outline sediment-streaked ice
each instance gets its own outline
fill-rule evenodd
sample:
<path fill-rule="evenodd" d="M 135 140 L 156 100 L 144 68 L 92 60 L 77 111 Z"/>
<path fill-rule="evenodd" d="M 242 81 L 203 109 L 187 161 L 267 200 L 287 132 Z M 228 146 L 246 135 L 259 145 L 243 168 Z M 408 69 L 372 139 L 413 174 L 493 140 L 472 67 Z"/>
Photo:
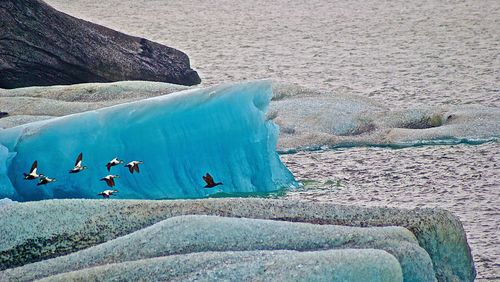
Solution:
<path fill-rule="evenodd" d="M 67 255 L 0 272 L 0 278 L 11 280 L 31 280 L 71 271 L 107 264 L 180 254 L 211 252 L 267 250 L 283 250 L 312 251 L 334 249 L 374 249 L 383 250 L 391 254 L 399 261 L 405 281 L 436 281 L 431 258 L 425 250 L 420 247 L 414 235 L 404 227 L 373 227 L 367 228 L 326 225 L 320 225 L 253 219 L 210 216 L 189 215 L 170 218 L 138 231 L 93 247 Z"/>
<path fill-rule="evenodd" d="M 121 175 L 113 188 L 119 190 L 119 198 L 137 198 L 146 199 L 203 197 L 221 191 L 226 193 L 243 192 L 268 192 L 295 185 L 294 177 L 280 161 L 276 151 L 276 144 L 279 130 L 272 122 L 266 119 L 266 113 L 272 94 L 270 81 L 239 83 L 199 90 L 191 90 L 44 121 L 32 123 L 0 131 L 0 196 L 22 201 L 56 198 L 96 198 L 99 192 L 108 188 L 100 179 L 110 173 Z M 58 180 L 45 186 L 37 186 L 35 181 L 23 180 L 23 172 L 27 172 L 34 160 L 38 160 L 38 172 Z M 107 171 L 104 165 L 116 156 L 126 161 L 139 160 L 144 162 L 140 173 L 132 174 L 122 164 Z M 83 164 L 89 168 L 77 174 L 68 174 L 79 152 L 83 152 Z M 202 178 L 207 172 L 224 184 L 210 189 L 203 189 L 205 184 Z"/>
<path fill-rule="evenodd" d="M 360 146 L 381 146 L 404 147 L 426 144 L 446 144 L 469 143 L 475 144 L 499 139 L 500 133 L 500 108 L 475 105 L 433 105 L 414 107 L 410 105 L 403 108 L 381 103 L 377 100 L 358 96 L 351 92 L 338 89 L 327 92 L 321 92 L 316 89 L 308 89 L 297 85 L 274 82 L 273 87 L 273 96 L 268 117 L 276 122 L 280 127 L 280 136 L 278 146 L 279 152 L 293 152 L 299 150 L 313 150 L 321 148 Z M 81 84 L 68 86 L 32 87 L 8 90 L 0 90 L 0 111 L 7 111 L 9 115 L 0 119 L 0 127 L 7 128 L 38 120 L 106 107 L 161 95 L 169 94 L 186 88 L 165 83 L 138 81 L 125 82 Z"/>
<path fill-rule="evenodd" d="M 121 82 L 103 83 L 87 83 L 71 85 L 26 87 L 11 89 L 0 89 L 0 111 L 6 111 L 9 115 L 0 119 L 0 128 L 8 128 L 36 121 L 102 108 L 134 101 L 173 93 L 188 89 L 189 87 L 160 82 L 144 81 L 119 81 Z"/>
<path fill-rule="evenodd" d="M 313 150 L 323 148 L 361 146 L 382 146 L 405 147 L 419 145 L 470 143 L 479 143 L 497 140 L 500 135 L 500 109 L 475 105 L 448 106 L 444 105 L 431 105 L 427 107 L 409 108 L 395 108 L 374 100 L 343 92 L 322 93 L 297 86 L 277 84 L 274 88 L 274 96 L 269 115 L 280 127 L 281 133 L 278 147 L 281 152 L 294 152 L 298 150 Z"/>
<path fill-rule="evenodd" d="M 232 236 L 239 246 L 257 245 L 262 246 L 280 245 L 312 239 L 313 244 L 322 248 L 325 244 L 318 244 L 319 238 L 326 234 L 329 239 L 333 231 L 324 225 L 342 225 L 362 227 L 377 226 L 388 226 L 392 228 L 376 230 L 395 231 L 394 226 L 406 227 L 398 230 L 410 230 L 414 235 L 405 232 L 407 239 L 415 235 L 419 246 L 427 252 L 432 260 L 435 274 L 439 281 L 472 281 L 476 275 L 465 233 L 459 219 L 447 211 L 436 209 L 416 209 L 410 210 L 390 208 L 367 208 L 355 206 L 320 203 L 306 203 L 302 201 L 290 201 L 250 198 L 227 198 L 219 199 L 160 201 L 156 200 L 120 200 L 110 201 L 79 199 L 54 200 L 27 202 L 8 205 L 1 209 L 0 242 L 0 269 L 11 268 L 81 250 L 90 248 L 137 230 L 133 238 L 138 241 L 143 236 L 152 236 L 157 240 L 167 240 L 167 238 L 157 238 L 171 233 L 176 234 L 175 240 L 186 239 L 192 235 L 189 226 L 202 236 L 220 232 L 224 238 L 214 237 L 213 244 L 201 241 L 212 249 L 224 248 Z M 341 235 L 350 229 L 337 228 L 340 242 L 364 235 L 372 236 L 372 248 L 377 243 L 384 244 L 384 234 L 375 235 L 367 228 L 353 229 L 344 239 Z M 177 218 L 175 222 L 186 222 L 181 224 L 162 223 L 153 228 L 149 228 L 152 224 L 174 217 L 188 214 L 223 216 L 237 218 L 233 221 L 225 220 L 219 221 L 203 217 L 193 220 L 181 220 Z M 313 223 L 306 225 L 296 225 L 264 220 L 260 227 L 256 227 L 257 221 L 246 221 L 240 218 L 269 219 L 283 221 Z M 187 229 L 187 235 L 180 236 L 179 229 L 161 233 L 157 236 L 151 235 L 153 230 L 159 230 L 169 225 Z M 262 237 L 256 236 L 252 241 L 240 238 L 236 229 L 240 230 L 242 234 L 261 232 Z M 160 248 L 159 244 L 152 242 L 150 247 L 144 250 L 151 253 Z M 287 226 L 297 228 L 295 233 L 288 233 Z M 126 257 L 135 256 L 136 251 L 130 251 Z M 212 223 L 198 223 L 206 219 Z M 110 247 L 113 252 L 122 249 Z M 135 243 L 124 244 L 133 248 Z M 201 231 L 203 226 L 210 231 Z M 242 227 L 251 230 L 243 232 Z M 401 251 L 405 243 L 399 245 Z M 326 224 L 321 226 L 312 224 Z"/>
<path fill-rule="evenodd" d="M 140 281 L 144 280 L 155 281 L 305 281 L 355 281 L 376 282 L 380 281 L 397 282 L 403 281 L 402 271 L 398 261 L 390 254 L 382 250 L 364 249 L 346 249 L 342 250 L 333 250 L 309 252 L 285 251 L 256 251 L 234 252 L 209 252 L 161 257 L 106 265 L 84 269 L 79 271 L 67 272 L 41 279 L 38 281 L 76 281 L 83 280 L 106 281 L 113 280 Z"/>

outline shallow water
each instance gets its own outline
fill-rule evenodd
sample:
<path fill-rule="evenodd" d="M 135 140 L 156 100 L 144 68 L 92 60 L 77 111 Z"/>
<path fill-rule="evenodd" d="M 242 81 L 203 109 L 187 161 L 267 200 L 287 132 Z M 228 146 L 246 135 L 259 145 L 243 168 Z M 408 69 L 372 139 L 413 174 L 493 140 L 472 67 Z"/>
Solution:
<path fill-rule="evenodd" d="M 344 1 L 313 0 L 309 1 L 278 0 L 274 1 L 193 1 L 165 1 L 81 0 L 47 0 L 55 7 L 78 17 L 132 34 L 145 37 L 185 51 L 206 85 L 245 79 L 268 78 L 295 83 L 324 92 L 356 94 L 373 99 L 391 108 L 408 108 L 422 106 L 477 104 L 500 108 L 500 2 L 495 0 L 475 1 Z M 500 147 L 497 142 L 475 146 L 462 145 L 454 146 L 417 147 L 402 149 L 358 148 L 321 152 L 309 152 L 281 156 L 297 177 L 320 180 L 307 186 L 305 190 L 291 193 L 287 197 L 318 201 L 338 201 L 351 204 L 399 206 L 403 207 L 438 206 L 451 210 L 463 220 L 477 265 L 478 278 L 500 278 L 499 202 L 500 174 L 498 163 Z M 330 178 L 336 184 L 323 184 Z"/>

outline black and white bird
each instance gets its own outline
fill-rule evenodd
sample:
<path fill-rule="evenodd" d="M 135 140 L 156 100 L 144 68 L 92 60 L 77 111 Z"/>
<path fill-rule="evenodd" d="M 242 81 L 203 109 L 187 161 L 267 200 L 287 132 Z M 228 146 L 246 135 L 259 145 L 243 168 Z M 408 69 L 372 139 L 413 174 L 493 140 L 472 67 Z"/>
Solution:
<path fill-rule="evenodd" d="M 104 190 L 104 191 L 99 193 L 98 195 L 104 196 L 102 197 L 104 198 L 108 198 L 113 195 L 113 194 L 118 192 L 118 190 Z"/>
<path fill-rule="evenodd" d="M 42 174 L 37 174 L 37 160 L 35 160 L 32 165 L 30 170 L 29 174 L 25 173 L 23 173 L 25 181 L 26 180 L 32 180 L 40 177 L 41 175 Z"/>
<path fill-rule="evenodd" d="M 111 167 L 115 166 L 119 164 L 123 163 L 123 160 L 120 160 L 116 157 L 114 158 L 106 164 L 107 170 L 110 171 Z"/>
<path fill-rule="evenodd" d="M 80 153 L 77 158 L 75 162 L 74 168 L 69 171 L 69 173 L 77 173 L 87 168 L 86 166 L 82 166 L 82 153 Z"/>
<path fill-rule="evenodd" d="M 39 175 L 40 178 L 38 184 L 37 182 L 37 186 L 49 184 L 48 183 L 54 182 L 57 180 L 54 178 L 50 178 L 42 174 Z"/>
<path fill-rule="evenodd" d="M 119 175 L 108 175 L 100 179 L 102 181 L 106 181 L 107 185 L 110 187 L 111 187 L 115 186 L 115 182 L 114 180 L 115 178 L 119 178 Z"/>
<path fill-rule="evenodd" d="M 206 188 L 212 188 L 219 185 L 224 185 L 222 184 L 224 183 L 220 182 L 215 183 L 213 177 L 207 172 L 205 176 L 203 176 L 203 179 L 206 183 L 207 185 L 203 187 Z"/>
<path fill-rule="evenodd" d="M 124 166 L 127 167 L 128 167 L 130 172 L 131 173 L 133 174 L 135 170 L 138 174 L 140 172 L 139 168 L 139 164 L 143 164 L 143 162 L 141 161 L 132 161 L 130 162 Z"/>

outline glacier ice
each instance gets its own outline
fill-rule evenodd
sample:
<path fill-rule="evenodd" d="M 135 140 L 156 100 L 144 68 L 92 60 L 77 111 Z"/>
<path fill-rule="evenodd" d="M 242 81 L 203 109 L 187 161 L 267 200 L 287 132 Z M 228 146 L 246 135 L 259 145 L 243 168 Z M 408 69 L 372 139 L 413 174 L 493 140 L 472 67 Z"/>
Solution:
<path fill-rule="evenodd" d="M 330 203 L 306 202 L 298 200 L 284 200 L 253 198 L 226 198 L 222 199 L 178 200 L 161 201 L 155 200 L 121 200 L 107 201 L 87 199 L 48 200 L 44 201 L 17 203 L 0 208 L 0 265 L 0 269 L 10 268 L 89 248 L 134 231 L 143 230 L 165 219 L 189 214 L 222 216 L 227 217 L 281 220 L 329 225 L 340 225 L 364 227 L 377 226 L 400 226 L 410 230 L 417 239 L 419 245 L 430 255 L 438 281 L 473 281 L 476 274 L 470 248 L 467 242 L 466 234 L 458 217 L 447 211 L 439 209 L 418 208 L 410 210 L 397 208 L 348 206 Z M 277 228 L 271 227 L 269 232 L 280 235 L 275 238 L 280 242 L 284 242 L 285 236 L 276 232 Z M 198 231 L 201 227 L 193 223 L 192 227 Z M 303 230 L 296 237 L 305 235 Z M 229 234 L 227 230 L 223 230 L 224 236 Z M 263 243 L 270 244 L 268 237 Z M 247 226 L 244 222 L 237 225 Z M 213 225 L 208 224 L 212 231 Z M 231 224 L 230 231 L 234 228 Z"/>
<path fill-rule="evenodd" d="M 136 160 L 144 161 L 140 174 L 130 174 L 123 165 L 112 168 L 111 173 L 120 175 L 115 188 L 119 190 L 119 198 L 153 199 L 170 198 L 191 198 L 204 197 L 219 191 L 226 193 L 267 192 L 296 185 L 293 176 L 281 162 L 276 152 L 276 145 L 279 131 L 276 125 L 266 119 L 266 113 L 272 94 L 270 81 L 255 81 L 245 83 L 224 85 L 205 89 L 195 89 L 48 120 L 31 123 L 8 129 L 0 130 L 0 197 L 6 197 L 19 201 L 24 201 L 54 198 L 96 198 L 98 192 L 107 189 L 104 182 L 98 180 L 108 174 L 104 164 L 116 156 L 127 161 Z M 58 181 L 38 188 L 35 181 L 25 181 L 22 172 L 27 172 L 34 160 L 38 160 L 38 171 Z M 75 158 L 82 151 L 84 158 L 83 163 L 89 169 L 77 174 L 69 174 L 68 170 L 73 167 Z M 217 181 L 223 181 L 223 185 L 210 189 L 204 189 L 203 175 L 209 171 Z"/>
<path fill-rule="evenodd" d="M 403 147 L 423 145 L 468 143 L 475 144 L 498 140 L 500 136 L 500 108 L 475 105 L 427 105 L 403 107 L 396 107 L 384 104 L 379 101 L 354 94 L 352 89 L 337 89 L 330 92 L 323 92 L 287 83 L 273 82 L 273 95 L 268 117 L 280 126 L 281 132 L 278 144 L 278 151 L 285 152 L 326 148 L 360 146 L 380 146 Z M 34 87 L 6 90 L 0 89 L 0 104 L 10 115 L 0 119 L 0 128 L 6 128 L 48 118 L 97 109 L 113 105 L 185 90 L 186 88 L 165 83 L 141 81 L 127 81 L 111 83 L 92 83 L 64 86 Z"/>
<path fill-rule="evenodd" d="M 280 152 L 295 152 L 299 150 L 312 150 L 326 148 L 360 146 L 380 146 L 403 147 L 423 145 L 468 143 L 475 144 L 493 141 L 497 141 L 500 136 L 500 108 L 475 105 L 434 105 L 406 108 L 392 107 L 376 100 L 354 95 L 349 91 L 345 93 L 341 92 L 323 93 L 297 86 L 276 84 L 274 88 L 274 96 L 270 108 L 274 120 L 280 127 L 282 133 L 277 147 Z"/>
<path fill-rule="evenodd" d="M 353 281 L 376 282 L 403 281 L 401 268 L 397 260 L 391 255 L 385 251 L 372 249 L 342 249 L 338 250 L 314 251 L 315 252 L 280 251 L 203 252 L 168 256 L 109 264 L 84 269 L 70 272 L 66 272 L 40 279 L 39 281 L 111 281 L 144 281 L 248 281 Z"/>
<path fill-rule="evenodd" d="M 79 270 L 107 264 L 173 255 L 195 253 L 235 251 L 274 250 L 315 251 L 321 250 L 356 249 L 384 250 L 395 257 L 399 263 L 405 281 L 436 281 L 431 258 L 425 250 L 419 246 L 418 242 L 410 231 L 402 227 L 354 227 L 331 225 L 320 225 L 305 223 L 297 223 L 269 220 L 197 215 L 187 215 L 167 219 L 126 235 L 86 249 L 66 255 L 8 270 L 0 274 L 0 280 L 11 280 L 33 280 L 64 272 Z"/>

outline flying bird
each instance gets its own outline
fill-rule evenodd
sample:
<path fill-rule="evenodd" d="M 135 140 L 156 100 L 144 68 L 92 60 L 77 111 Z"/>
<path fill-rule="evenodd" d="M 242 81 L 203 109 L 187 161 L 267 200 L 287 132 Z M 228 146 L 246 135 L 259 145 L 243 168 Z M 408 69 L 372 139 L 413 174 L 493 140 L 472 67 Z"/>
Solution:
<path fill-rule="evenodd" d="M 129 162 L 126 166 L 125 164 L 125 167 L 128 167 L 130 172 L 131 173 L 133 174 L 135 170 L 138 174 L 140 172 L 139 168 L 139 164 L 143 164 L 143 162 L 141 161 L 133 161 Z"/>
<path fill-rule="evenodd" d="M 115 185 L 114 177 L 115 178 L 119 178 L 119 175 L 108 175 L 100 179 L 102 181 L 106 181 L 107 185 L 110 187 L 116 186 Z"/>
<path fill-rule="evenodd" d="M 37 186 L 49 184 L 48 183 L 54 182 L 57 180 L 54 178 L 50 178 L 42 174 L 39 175 L 40 178 L 38 184 L 37 182 Z"/>
<path fill-rule="evenodd" d="M 119 192 L 117 191 L 119 190 L 104 190 L 104 191 L 99 193 L 98 195 L 104 196 L 102 197 L 104 198 L 108 198 L 115 193 Z"/>
<path fill-rule="evenodd" d="M 223 185 L 223 183 L 221 182 L 215 183 L 213 177 L 207 172 L 205 176 L 203 176 L 203 179 L 206 183 L 207 185 L 203 187 L 206 188 L 212 188 L 219 185 Z"/>
<path fill-rule="evenodd" d="M 40 177 L 41 175 L 42 174 L 37 174 L 37 160 L 35 160 L 32 165 L 30 170 L 29 174 L 23 173 L 25 181 L 26 180 L 32 180 Z"/>
<path fill-rule="evenodd" d="M 120 160 L 116 157 L 110 161 L 106 164 L 107 170 L 110 171 L 111 167 L 115 166 L 119 164 L 123 163 L 123 160 Z"/>
<path fill-rule="evenodd" d="M 77 158 L 75 162 L 74 168 L 69 171 L 69 173 L 77 173 L 87 168 L 86 166 L 82 166 L 82 153 L 80 153 Z"/>

